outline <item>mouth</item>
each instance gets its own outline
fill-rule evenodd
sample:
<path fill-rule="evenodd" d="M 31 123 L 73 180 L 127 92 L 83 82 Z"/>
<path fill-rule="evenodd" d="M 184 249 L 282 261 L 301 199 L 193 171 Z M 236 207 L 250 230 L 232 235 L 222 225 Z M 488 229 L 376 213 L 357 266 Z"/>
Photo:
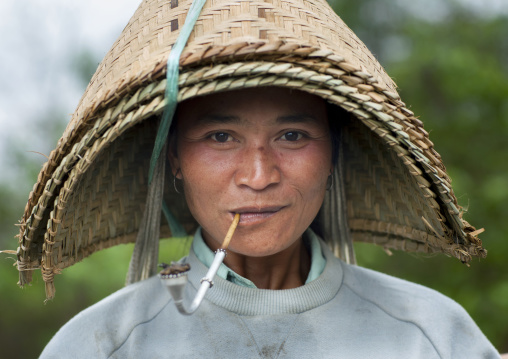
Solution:
<path fill-rule="evenodd" d="M 230 212 L 232 217 L 236 213 L 240 213 L 240 218 L 239 225 L 243 225 L 254 224 L 261 222 L 271 217 L 277 213 L 286 206 L 268 206 L 266 207 L 244 207 L 236 209 Z"/>

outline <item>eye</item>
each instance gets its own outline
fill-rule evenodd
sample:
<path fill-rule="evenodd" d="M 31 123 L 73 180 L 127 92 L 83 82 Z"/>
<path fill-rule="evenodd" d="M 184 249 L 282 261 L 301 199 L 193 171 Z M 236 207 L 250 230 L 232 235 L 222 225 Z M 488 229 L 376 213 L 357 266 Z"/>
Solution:
<path fill-rule="evenodd" d="M 281 139 L 288 141 L 297 141 L 301 139 L 302 139 L 303 135 L 302 133 L 295 131 L 291 131 L 284 133 L 281 137 Z"/>
<path fill-rule="evenodd" d="M 232 140 L 232 136 L 225 132 L 218 132 L 213 134 L 209 137 L 213 140 L 220 143 L 224 143 Z"/>

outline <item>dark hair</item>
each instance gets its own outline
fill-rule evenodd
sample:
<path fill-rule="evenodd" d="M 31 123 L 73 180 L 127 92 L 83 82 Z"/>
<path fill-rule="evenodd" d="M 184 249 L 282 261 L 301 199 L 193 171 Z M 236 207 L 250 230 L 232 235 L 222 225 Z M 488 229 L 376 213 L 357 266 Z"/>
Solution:
<path fill-rule="evenodd" d="M 330 132 L 332 149 L 332 165 L 336 166 L 338 162 L 339 151 L 341 138 L 341 130 L 344 125 L 349 118 L 349 114 L 343 109 L 336 105 L 327 102 L 327 113 Z"/>

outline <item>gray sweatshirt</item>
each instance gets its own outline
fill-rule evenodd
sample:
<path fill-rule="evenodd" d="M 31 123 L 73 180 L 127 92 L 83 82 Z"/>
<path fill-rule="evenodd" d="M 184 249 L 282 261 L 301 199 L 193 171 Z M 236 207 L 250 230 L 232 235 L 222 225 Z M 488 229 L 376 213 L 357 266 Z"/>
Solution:
<path fill-rule="evenodd" d="M 323 273 L 316 279 L 298 288 L 286 290 L 267 290 L 240 286 L 218 277 L 197 312 L 191 316 L 184 316 L 178 313 L 167 290 L 157 276 L 124 288 L 77 315 L 58 332 L 43 351 L 41 358 L 289 358 L 426 358 L 500 358 L 498 353 L 469 316 L 457 303 L 433 290 L 360 267 L 347 265 L 334 257 L 322 241 L 321 245 L 326 264 Z M 207 270 L 191 250 L 187 260 L 191 265 L 187 295 L 192 299 Z"/>

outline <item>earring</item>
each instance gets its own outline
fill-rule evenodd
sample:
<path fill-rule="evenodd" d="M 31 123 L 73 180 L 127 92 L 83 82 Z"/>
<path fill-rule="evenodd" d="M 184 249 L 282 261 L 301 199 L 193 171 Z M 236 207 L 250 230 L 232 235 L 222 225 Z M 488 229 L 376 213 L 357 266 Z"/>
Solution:
<path fill-rule="evenodd" d="M 331 190 L 331 189 L 333 185 L 333 172 L 331 172 L 327 179 L 327 183 L 326 188 L 327 191 Z"/>
<path fill-rule="evenodd" d="M 176 193 L 180 194 L 180 193 L 177 188 L 176 185 L 176 177 L 180 171 L 180 169 L 177 169 L 177 170 L 174 176 L 173 181 L 174 188 Z"/>

